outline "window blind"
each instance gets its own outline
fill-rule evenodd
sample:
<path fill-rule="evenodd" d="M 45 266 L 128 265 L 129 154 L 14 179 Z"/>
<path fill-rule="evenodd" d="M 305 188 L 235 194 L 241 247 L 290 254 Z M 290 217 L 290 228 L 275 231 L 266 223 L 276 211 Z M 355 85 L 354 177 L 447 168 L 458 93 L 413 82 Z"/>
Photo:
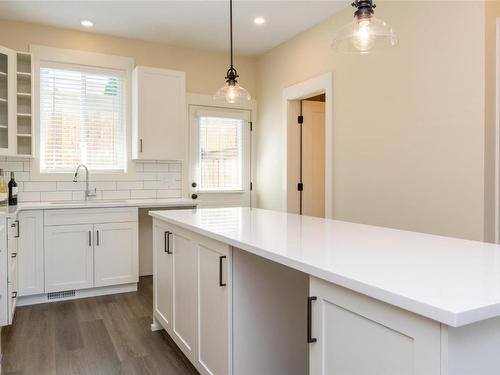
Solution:
<path fill-rule="evenodd" d="M 125 137 L 125 130 L 123 110 L 123 78 L 118 75 L 103 74 L 99 72 L 90 72 L 86 67 L 85 70 L 51 68 L 44 67 L 40 68 L 40 169 L 44 172 L 60 172 L 73 171 L 78 164 L 83 163 L 91 170 L 109 170 L 124 171 L 126 164 Z"/>
<path fill-rule="evenodd" d="M 199 123 L 200 167 L 200 190 L 225 191 L 238 190 L 242 190 L 243 158 L 243 145 L 242 134 L 244 122 L 240 119 L 215 117 L 199 117 Z"/>

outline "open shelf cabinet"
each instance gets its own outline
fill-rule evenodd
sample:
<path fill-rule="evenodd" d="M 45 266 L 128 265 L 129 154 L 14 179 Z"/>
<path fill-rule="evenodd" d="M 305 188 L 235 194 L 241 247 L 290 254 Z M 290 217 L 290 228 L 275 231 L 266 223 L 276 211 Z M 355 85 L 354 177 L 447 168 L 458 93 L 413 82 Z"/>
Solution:
<path fill-rule="evenodd" d="M 17 52 L 17 70 L 16 74 L 17 88 L 16 92 L 17 100 L 17 109 L 16 113 L 17 119 L 17 154 L 24 156 L 32 156 L 33 152 L 33 108 L 32 91 L 33 83 L 32 76 L 33 68 L 32 55 L 29 53 L 21 52 Z"/>
<path fill-rule="evenodd" d="M 32 78 L 33 70 L 32 54 L 24 52 L 19 52 L 0 46 L 0 155 L 5 156 L 32 157 L 34 148 L 33 107 L 33 82 Z"/>

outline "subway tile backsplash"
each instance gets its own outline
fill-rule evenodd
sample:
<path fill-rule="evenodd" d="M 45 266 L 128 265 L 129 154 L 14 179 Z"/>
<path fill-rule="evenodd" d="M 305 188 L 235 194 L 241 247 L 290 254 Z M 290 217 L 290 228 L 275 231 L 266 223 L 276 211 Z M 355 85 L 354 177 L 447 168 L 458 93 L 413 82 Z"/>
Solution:
<path fill-rule="evenodd" d="M 181 162 L 169 162 L 157 161 L 155 162 L 135 162 L 137 172 L 129 180 L 105 181 L 91 181 L 89 187 L 98 189 L 96 199 L 104 199 L 108 200 L 170 198 L 181 198 Z M 78 182 L 74 183 L 70 181 L 37 181 L 32 178 L 30 171 L 30 161 L 23 159 L 4 157 L 0 157 L 0 168 L 4 168 L 6 183 L 10 178 L 10 172 L 14 172 L 19 189 L 19 202 L 85 200 L 85 180 L 84 171 L 81 171 Z M 97 175 L 91 173 L 91 177 L 95 179 Z"/>

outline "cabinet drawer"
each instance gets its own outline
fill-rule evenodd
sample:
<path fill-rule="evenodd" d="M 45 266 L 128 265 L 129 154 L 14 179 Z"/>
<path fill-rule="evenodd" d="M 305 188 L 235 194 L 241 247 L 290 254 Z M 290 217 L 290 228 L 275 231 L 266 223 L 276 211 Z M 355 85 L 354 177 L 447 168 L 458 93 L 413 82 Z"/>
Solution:
<path fill-rule="evenodd" d="M 138 211 L 136 207 L 121 207 L 117 208 L 88 208 L 68 209 L 46 210 L 44 212 L 44 220 L 45 226 L 58 225 L 85 224 L 116 222 L 134 222 L 138 220 Z"/>

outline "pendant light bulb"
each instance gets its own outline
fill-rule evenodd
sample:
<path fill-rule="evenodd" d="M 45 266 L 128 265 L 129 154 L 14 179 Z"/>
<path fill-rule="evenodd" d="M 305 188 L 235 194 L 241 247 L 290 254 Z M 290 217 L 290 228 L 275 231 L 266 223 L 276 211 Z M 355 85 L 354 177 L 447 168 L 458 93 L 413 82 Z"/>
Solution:
<path fill-rule="evenodd" d="M 342 52 L 347 52 L 364 54 L 390 48 L 396 46 L 399 42 L 397 36 L 391 27 L 385 22 L 374 17 L 374 9 L 376 6 L 372 0 L 357 0 L 351 4 L 357 9 L 354 15 L 353 21 L 340 29 L 336 34 L 331 47 Z"/>
<path fill-rule="evenodd" d="M 225 77 L 226 83 L 223 87 L 218 90 L 214 96 L 214 100 L 219 103 L 226 104 L 239 104 L 247 102 L 251 100 L 251 97 L 249 93 L 246 89 L 239 85 L 237 79 L 239 76 L 236 70 L 233 66 L 233 44 L 232 21 L 232 0 L 230 0 L 230 67 L 227 72 Z"/>
<path fill-rule="evenodd" d="M 354 47 L 362 53 L 370 51 L 374 46 L 376 37 L 371 33 L 370 26 L 370 19 L 363 19 L 358 21 L 358 24 L 353 34 L 353 43 Z"/>

